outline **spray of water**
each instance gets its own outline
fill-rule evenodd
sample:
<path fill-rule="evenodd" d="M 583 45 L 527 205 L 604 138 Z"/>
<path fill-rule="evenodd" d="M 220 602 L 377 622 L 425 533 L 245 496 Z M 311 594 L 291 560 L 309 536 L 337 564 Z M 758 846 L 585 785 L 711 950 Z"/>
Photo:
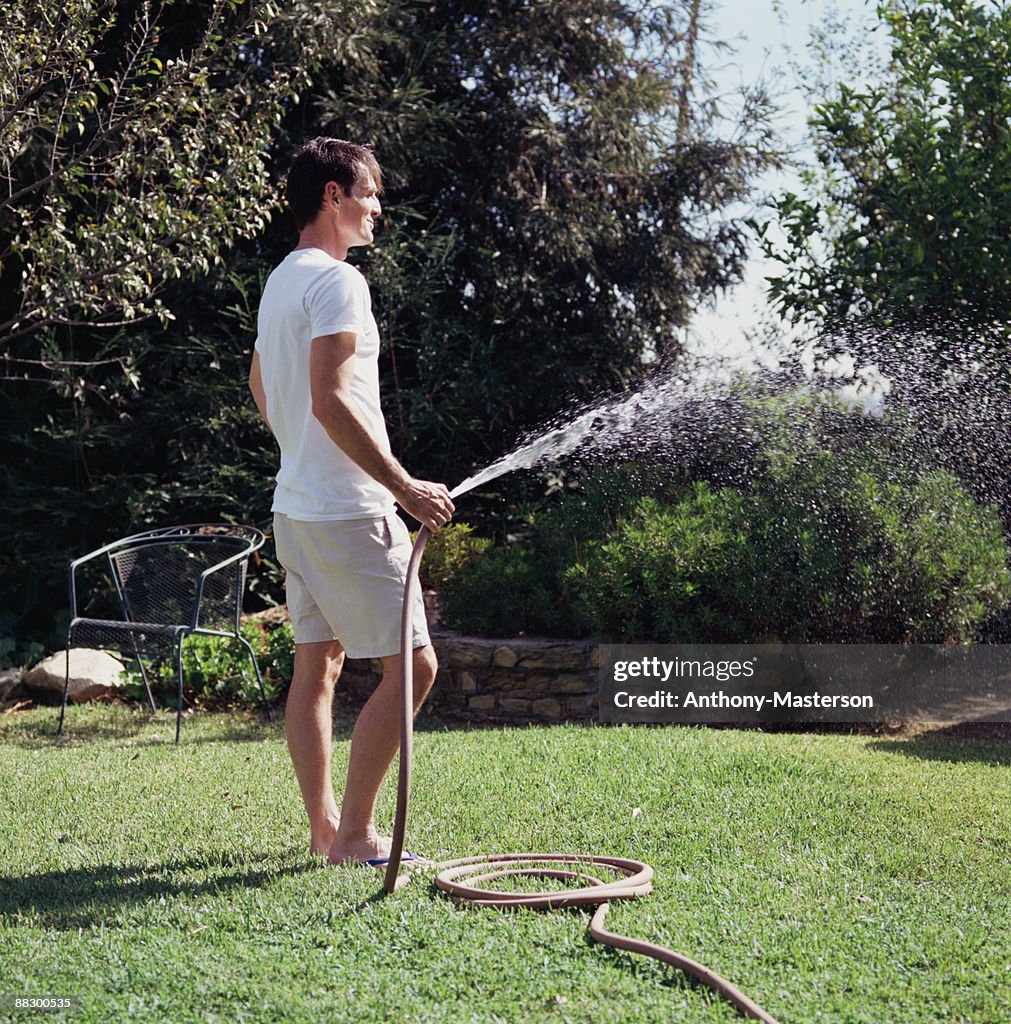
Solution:
<path fill-rule="evenodd" d="M 978 500 L 999 505 L 1008 524 L 1011 505 L 1011 396 L 1008 379 L 984 359 L 989 348 L 935 336 L 851 327 L 844 332 L 820 339 L 800 354 L 771 366 L 729 367 L 716 358 L 697 360 L 679 370 L 653 376 L 629 393 L 577 408 L 523 437 L 511 452 L 462 481 L 452 492 L 455 498 L 513 471 L 560 463 L 598 464 L 613 459 L 659 461 L 686 467 L 709 455 L 725 459 L 730 447 L 739 472 L 745 473 L 774 418 L 792 414 L 798 433 L 812 428 L 803 421 L 802 403 L 761 409 L 761 401 L 776 397 L 808 395 L 838 411 L 828 433 L 849 434 L 849 450 L 885 444 L 888 434 L 880 424 L 902 425 L 905 451 L 888 453 L 898 474 L 915 465 L 922 468 L 943 468 L 958 475 Z"/>
<path fill-rule="evenodd" d="M 461 482 L 451 493 L 455 498 L 510 472 L 533 468 L 547 462 L 557 462 L 577 452 L 583 457 L 592 452 L 612 453 L 634 436 L 659 425 L 658 420 L 668 421 L 673 412 L 690 397 L 699 399 L 703 390 L 700 377 L 693 383 L 681 377 L 669 376 L 655 378 L 642 384 L 634 393 L 620 398 L 607 400 L 580 411 L 566 419 L 560 418 L 538 431 L 526 436 L 513 451 Z"/>

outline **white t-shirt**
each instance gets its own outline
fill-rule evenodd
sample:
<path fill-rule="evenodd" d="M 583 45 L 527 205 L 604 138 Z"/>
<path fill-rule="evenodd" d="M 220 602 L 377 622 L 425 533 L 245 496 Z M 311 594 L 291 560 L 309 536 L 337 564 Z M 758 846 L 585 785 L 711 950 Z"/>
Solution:
<path fill-rule="evenodd" d="M 352 461 L 330 437 L 313 414 L 310 385 L 310 349 L 313 338 L 349 331 L 357 335 L 351 391 L 372 437 L 385 452 L 391 449 L 380 405 L 378 364 L 379 338 L 367 283 L 358 270 L 315 247 L 292 252 L 269 274 L 258 310 L 258 335 L 255 345 L 259 357 L 269 423 L 282 451 L 272 509 L 298 521 L 315 521 L 364 518 L 384 515 L 393 510 L 393 497 L 389 491 Z"/>

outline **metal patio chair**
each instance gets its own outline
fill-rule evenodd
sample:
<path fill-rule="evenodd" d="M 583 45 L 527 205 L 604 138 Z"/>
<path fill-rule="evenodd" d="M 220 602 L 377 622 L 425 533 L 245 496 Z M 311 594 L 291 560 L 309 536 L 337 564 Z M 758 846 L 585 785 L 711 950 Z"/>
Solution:
<path fill-rule="evenodd" d="M 260 670 L 250 644 L 239 632 L 241 608 L 249 557 L 264 544 L 264 534 L 255 528 L 228 524 L 198 524 L 157 529 L 120 539 L 71 562 L 68 573 L 71 619 L 68 630 L 66 676 L 57 735 L 62 735 L 70 678 L 70 648 L 75 647 L 117 651 L 136 660 L 153 713 L 156 709 L 142 655 L 175 662 L 178 692 L 176 744 L 180 734 L 183 687 L 182 649 L 187 636 L 208 635 L 238 640 L 249 651 L 267 718 L 271 718 Z M 78 570 L 104 556 L 107 563 L 105 586 L 114 589 L 119 618 L 90 618 L 78 616 Z"/>

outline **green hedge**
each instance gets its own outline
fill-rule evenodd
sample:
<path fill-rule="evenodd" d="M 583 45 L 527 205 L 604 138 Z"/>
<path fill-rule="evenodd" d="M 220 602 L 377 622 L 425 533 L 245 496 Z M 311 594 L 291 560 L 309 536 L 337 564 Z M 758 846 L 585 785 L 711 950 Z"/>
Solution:
<path fill-rule="evenodd" d="M 805 488 L 776 487 L 768 480 L 746 495 L 729 488 L 716 493 L 702 483 L 671 508 L 645 498 L 628 521 L 565 575 L 566 586 L 580 591 L 579 605 L 603 639 L 621 642 L 750 642 L 773 638 L 788 642 L 934 643 L 975 640 L 991 614 L 1011 603 L 1009 555 L 995 511 L 975 505 L 951 476 L 937 470 L 910 487 L 881 481 L 865 471 L 844 482 L 831 477 L 832 460 L 827 458 L 817 470 L 803 472 Z M 779 476 L 778 485 L 797 483 Z"/>
<path fill-rule="evenodd" d="M 442 583 L 440 593 L 445 623 L 462 631 L 509 635 L 525 631 L 558 636 L 597 635 L 608 641 L 747 642 L 776 638 L 786 642 L 939 642 L 975 640 L 1011 603 L 1009 552 L 995 508 L 977 503 L 953 474 L 920 464 L 902 424 L 870 424 L 823 399 L 800 394 L 755 405 L 750 415 L 764 442 L 737 486 L 720 488 L 703 480 L 687 485 L 623 470 L 598 474 L 551 509 L 529 515 L 526 530 L 505 544 L 463 561 Z"/>
<path fill-rule="evenodd" d="M 456 559 L 453 572 L 443 572 L 436 583 L 444 622 L 464 632 L 512 636 L 527 633 L 562 636 L 584 636 L 594 631 L 594 624 L 580 605 L 578 591 L 566 580 L 566 572 L 633 510 L 638 493 L 666 490 L 666 475 L 641 469 L 627 468 L 591 476 L 582 488 L 545 509 L 526 511 L 502 545 L 488 550 L 475 551 L 476 539 L 462 523 L 441 530 L 432 541 L 440 567 L 447 561 L 437 552 L 444 544 L 456 550 L 460 542 L 453 530 L 468 530 L 464 536 L 471 549 L 468 557 Z"/>

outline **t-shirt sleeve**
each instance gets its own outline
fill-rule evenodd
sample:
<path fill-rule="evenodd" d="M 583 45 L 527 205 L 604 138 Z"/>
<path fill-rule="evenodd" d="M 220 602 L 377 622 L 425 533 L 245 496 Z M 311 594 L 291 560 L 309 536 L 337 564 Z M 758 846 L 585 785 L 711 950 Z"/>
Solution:
<path fill-rule="evenodd" d="M 311 338 L 343 332 L 352 332 L 360 336 L 365 332 L 365 306 L 362 286 L 365 282 L 351 268 L 336 266 L 319 274 L 305 293 L 305 309 L 310 321 Z"/>

